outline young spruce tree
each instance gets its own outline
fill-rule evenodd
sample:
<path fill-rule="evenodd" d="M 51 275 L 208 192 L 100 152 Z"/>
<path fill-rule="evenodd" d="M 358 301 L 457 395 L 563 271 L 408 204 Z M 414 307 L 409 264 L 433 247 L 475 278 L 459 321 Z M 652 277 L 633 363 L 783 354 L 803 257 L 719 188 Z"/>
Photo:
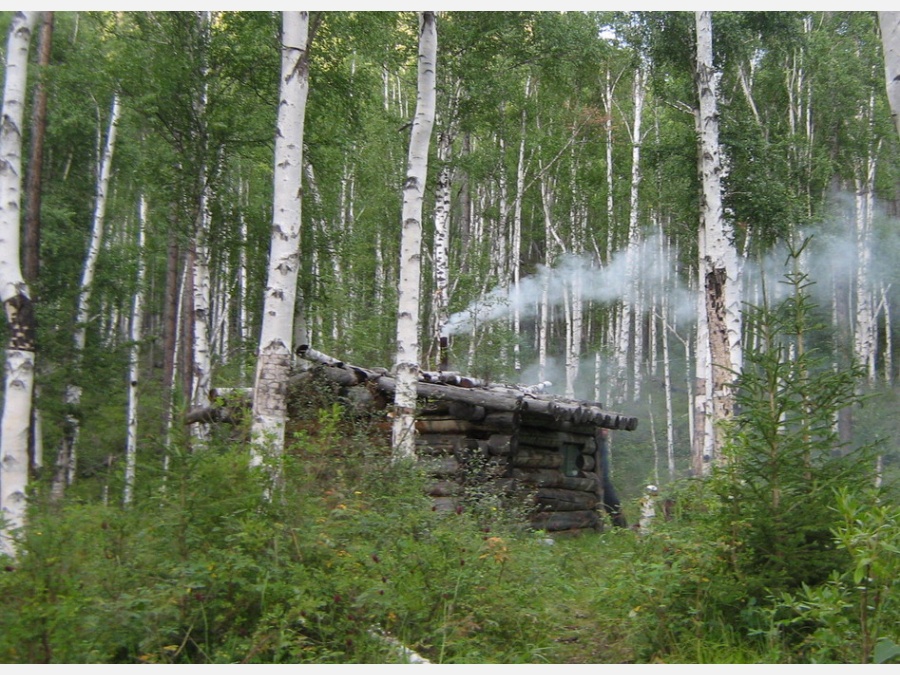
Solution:
<path fill-rule="evenodd" d="M 836 547 L 832 531 L 840 519 L 835 509 L 837 488 L 859 491 L 871 476 L 872 463 L 864 460 L 866 448 L 850 452 L 840 446 L 835 420 L 838 411 L 858 401 L 854 382 L 860 375 L 859 369 L 834 370 L 826 354 L 811 346 L 816 329 L 815 306 L 808 291 L 813 281 L 795 265 L 808 240 L 789 254 L 795 269 L 784 277 L 789 291 L 785 299 L 771 307 L 766 303 L 749 311 L 749 327 L 759 334 L 758 346 L 747 350 L 745 366 L 736 389 L 737 414 L 729 430 L 725 464 L 715 472 L 712 483 L 723 505 L 717 525 L 732 570 L 750 597 L 764 598 L 768 593 L 823 582 L 833 570 L 843 570 L 849 562 L 845 553 Z"/>

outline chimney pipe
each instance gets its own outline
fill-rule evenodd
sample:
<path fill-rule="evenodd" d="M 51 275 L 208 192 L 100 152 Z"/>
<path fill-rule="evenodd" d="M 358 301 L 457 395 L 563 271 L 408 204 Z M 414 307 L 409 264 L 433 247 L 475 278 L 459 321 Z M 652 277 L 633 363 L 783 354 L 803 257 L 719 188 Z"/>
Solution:
<path fill-rule="evenodd" d="M 449 337 L 445 335 L 441 335 L 439 338 L 439 363 L 438 370 L 441 372 L 446 372 L 449 368 Z"/>

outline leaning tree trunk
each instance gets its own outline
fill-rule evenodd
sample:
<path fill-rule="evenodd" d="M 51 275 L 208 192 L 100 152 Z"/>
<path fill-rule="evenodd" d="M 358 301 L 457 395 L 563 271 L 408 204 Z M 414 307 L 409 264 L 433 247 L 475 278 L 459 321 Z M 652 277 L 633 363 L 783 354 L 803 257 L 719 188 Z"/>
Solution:
<path fill-rule="evenodd" d="M 732 387 L 741 366 L 740 351 L 740 310 L 737 273 L 737 257 L 731 229 L 723 214 L 721 178 L 723 172 L 720 157 L 717 102 L 717 88 L 720 75 L 713 68 L 712 25 L 711 12 L 696 12 L 697 62 L 696 76 L 699 99 L 700 151 L 700 171 L 702 188 L 701 215 L 705 238 L 706 251 L 700 262 L 703 284 L 700 292 L 704 294 L 708 329 L 709 351 L 712 374 L 709 398 L 711 404 L 713 453 L 715 459 L 720 462 L 724 445 L 722 425 L 734 416 L 734 393 Z"/>
<path fill-rule="evenodd" d="M 15 12 L 9 30 L 0 132 L 0 263 L 0 296 L 8 319 L 9 337 L 6 353 L 6 373 L 2 419 L 0 423 L 0 517 L 4 523 L 0 534 L 0 553 L 15 557 L 16 550 L 12 537 L 14 532 L 25 525 L 28 472 L 28 436 L 31 414 L 35 358 L 35 337 L 33 308 L 29 290 L 21 272 L 19 247 L 20 235 L 22 168 L 22 128 L 25 104 L 29 45 L 38 12 Z"/>
<path fill-rule="evenodd" d="M 267 464 L 273 478 L 277 479 L 284 442 L 286 413 L 286 385 L 290 366 L 297 279 L 299 270 L 304 121 L 308 89 L 308 54 L 309 12 L 283 12 L 280 94 L 275 144 L 273 218 L 268 271 L 253 400 L 251 467 Z"/>
<path fill-rule="evenodd" d="M 429 148 L 435 114 L 436 96 L 435 82 L 437 49 L 437 34 L 434 12 L 422 12 L 419 16 L 418 90 L 416 112 L 413 121 L 408 154 L 407 175 L 403 188 L 400 276 L 398 287 L 397 346 L 394 370 L 397 380 L 395 396 L 395 414 L 392 432 L 392 447 L 395 458 L 415 458 L 414 411 L 417 403 L 416 388 L 419 370 L 419 313 L 423 199 L 426 186 Z"/>
<path fill-rule="evenodd" d="M 81 360 L 86 341 L 88 319 L 93 280 L 102 244 L 107 196 L 120 109 L 118 95 L 114 94 L 112 104 L 106 143 L 100 158 L 90 240 L 82 274 L 74 334 L 74 375 L 65 392 L 65 401 L 67 412 L 62 438 L 57 454 L 56 467 L 51 488 L 51 499 L 58 500 L 63 497 L 66 486 L 72 483 L 75 475 L 79 426 L 77 410 L 81 402 L 82 389 L 79 383 Z"/>

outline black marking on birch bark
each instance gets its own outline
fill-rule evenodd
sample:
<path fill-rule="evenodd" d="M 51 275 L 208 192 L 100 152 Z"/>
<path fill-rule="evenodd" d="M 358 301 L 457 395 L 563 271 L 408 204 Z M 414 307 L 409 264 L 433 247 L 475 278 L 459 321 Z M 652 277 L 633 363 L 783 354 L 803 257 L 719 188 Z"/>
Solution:
<path fill-rule="evenodd" d="M 9 348 L 25 351 L 35 351 L 35 320 L 32 300 L 26 295 L 20 293 L 6 302 L 6 310 L 10 332 L 9 341 Z"/>

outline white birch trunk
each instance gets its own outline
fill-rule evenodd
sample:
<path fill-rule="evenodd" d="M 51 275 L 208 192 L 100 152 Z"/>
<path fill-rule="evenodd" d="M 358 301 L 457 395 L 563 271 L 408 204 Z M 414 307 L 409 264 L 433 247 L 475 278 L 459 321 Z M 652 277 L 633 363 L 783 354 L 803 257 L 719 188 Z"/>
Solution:
<path fill-rule="evenodd" d="M 889 104 L 896 131 L 900 132 L 900 12 L 893 12 L 879 11 L 878 15 L 884 55 L 886 85 Z"/>
<path fill-rule="evenodd" d="M 414 413 L 417 402 L 416 383 L 418 379 L 420 354 L 419 339 L 419 314 L 423 200 L 427 183 L 428 153 L 435 114 L 436 96 L 435 82 L 437 50 L 437 33 L 434 12 L 421 12 L 419 18 L 418 96 L 410 139 L 406 178 L 403 187 L 402 224 L 400 264 L 400 278 L 398 286 L 397 347 L 394 370 L 397 380 L 392 437 L 394 458 L 415 458 L 415 438 Z"/>
<path fill-rule="evenodd" d="M 22 136 L 26 91 L 29 44 L 40 12 L 15 12 L 9 28 L 0 130 L 0 299 L 3 303 L 10 329 L 6 357 L 3 411 L 0 423 L 0 515 L 4 522 L 0 535 L 0 553 L 15 557 L 17 553 L 13 537 L 16 531 L 25 526 L 28 473 L 28 441 L 34 379 L 35 355 L 33 309 L 29 290 L 21 272 L 19 247 L 20 239 L 22 172 Z"/>
<path fill-rule="evenodd" d="M 629 201 L 628 252 L 628 283 L 633 295 L 625 301 L 633 304 L 630 313 L 633 318 L 633 351 L 631 375 L 633 379 L 632 401 L 640 401 L 641 387 L 641 364 L 643 352 L 643 333 L 642 326 L 643 304 L 643 285 L 637 270 L 637 260 L 641 242 L 639 201 L 642 172 L 640 161 L 642 133 L 642 121 L 645 96 L 645 82 L 646 76 L 643 68 L 639 67 L 634 74 L 633 94 L 634 116 L 631 133 L 632 139 L 632 158 L 631 181 Z"/>
<path fill-rule="evenodd" d="M 76 370 L 80 363 L 85 346 L 91 296 L 94 276 L 103 238 L 106 204 L 120 108 L 118 96 L 114 94 L 112 104 L 106 143 L 100 158 L 90 239 L 82 273 L 74 333 L 74 341 Z M 69 411 L 66 416 L 66 426 L 57 456 L 56 469 L 51 488 L 51 497 L 55 500 L 62 498 L 66 487 L 74 481 L 77 462 L 77 443 L 79 431 L 79 420 L 75 412 L 80 405 L 82 392 L 80 384 L 76 381 L 67 385 L 63 401 Z"/>
<path fill-rule="evenodd" d="M 855 219 L 855 229 L 857 253 L 856 278 L 856 316 L 854 336 L 854 350 L 857 362 L 866 369 L 868 385 L 874 386 L 876 379 L 876 325 L 873 292 L 871 284 L 871 235 L 874 216 L 871 200 L 874 183 L 874 159 L 869 157 L 866 176 L 863 180 L 856 179 Z"/>
<path fill-rule="evenodd" d="M 522 224 L 522 212 L 525 183 L 525 151 L 526 111 L 523 107 L 521 115 L 521 121 L 520 140 L 517 165 L 516 194 L 513 210 L 513 226 L 511 239 L 513 294 L 513 333 L 515 337 L 514 350 L 514 369 L 517 375 L 522 371 L 520 352 L 521 318 L 520 295 Z M 526 101 L 530 90 L 530 78 L 526 78 L 525 91 Z"/>
<path fill-rule="evenodd" d="M 606 260 L 607 264 L 611 260 L 614 247 L 615 220 L 614 215 L 614 184 L 613 161 L 613 98 L 614 84 L 611 78 L 611 73 L 607 69 L 606 76 L 606 86 L 604 92 L 604 103 L 607 113 L 607 118 L 605 123 L 606 141 L 606 152 L 607 222 Z"/>
<path fill-rule="evenodd" d="M 241 197 L 241 203 L 239 221 L 241 244 L 239 251 L 239 276 L 238 319 L 242 348 L 249 344 L 251 337 L 248 312 L 247 308 L 248 292 L 247 250 L 248 240 L 248 228 L 245 213 L 249 199 L 247 193 L 249 181 L 240 181 L 239 186 Z M 241 368 L 242 383 L 246 374 L 244 364 Z"/>
<path fill-rule="evenodd" d="M 444 333 L 449 317 L 449 231 L 451 200 L 450 158 L 452 139 L 450 131 L 446 130 L 439 135 L 437 158 L 440 165 L 435 197 L 434 216 L 434 309 L 435 335 L 445 339 L 449 337 Z"/>
<path fill-rule="evenodd" d="M 291 360 L 295 297 L 299 267 L 299 243 L 301 220 L 301 195 L 304 124 L 308 87 L 308 12 L 283 12 L 280 93 L 275 144 L 273 226 L 253 400 L 251 467 L 271 462 L 270 470 L 275 478 L 279 475 L 280 458 L 283 453 L 286 411 L 286 386 Z"/>
<path fill-rule="evenodd" d="M 210 202 L 209 168 L 206 162 L 206 138 L 201 141 L 204 155 L 201 161 L 199 179 L 201 187 L 193 240 L 194 253 L 193 262 L 193 352 L 191 402 L 195 407 L 208 405 L 211 373 L 211 293 L 209 233 L 211 223 Z M 195 113 L 204 129 L 208 94 L 206 56 L 204 53 L 201 74 L 203 82 Z M 199 18 L 204 50 L 206 47 L 210 16 L 208 11 L 202 11 Z M 191 424 L 191 433 L 196 438 L 202 440 L 208 436 L 208 424 Z"/>
<path fill-rule="evenodd" d="M 141 195 L 139 199 L 138 232 L 137 242 L 138 262 L 137 281 L 132 310 L 129 360 L 127 432 L 125 459 L 125 473 L 123 503 L 127 505 L 132 504 L 135 481 L 138 421 L 139 387 L 140 370 L 139 366 L 140 344 L 142 329 L 142 318 L 144 295 L 145 264 L 144 255 L 147 208 L 145 197 Z"/>
<path fill-rule="evenodd" d="M 706 237 L 706 253 L 700 261 L 703 277 L 702 292 L 705 296 L 710 362 L 712 373 L 712 388 L 709 393 L 711 402 L 713 455 L 717 462 L 721 460 L 725 437 L 720 426 L 734 416 L 734 394 L 732 386 L 741 366 L 740 350 L 741 330 L 737 259 L 731 228 L 723 213 L 721 180 L 723 172 L 719 144 L 717 97 L 719 75 L 713 68 L 712 25 L 711 12 L 696 12 L 697 51 L 697 83 L 699 100 L 700 150 L 700 167 L 702 190 L 701 216 Z"/>
<path fill-rule="evenodd" d="M 884 327 L 885 339 L 883 364 L 884 378 L 888 387 L 891 387 L 893 383 L 893 369 L 892 350 L 893 346 L 892 339 L 892 327 L 890 305 L 888 295 L 891 285 L 891 283 L 881 289 L 881 293 L 884 316 Z"/>

